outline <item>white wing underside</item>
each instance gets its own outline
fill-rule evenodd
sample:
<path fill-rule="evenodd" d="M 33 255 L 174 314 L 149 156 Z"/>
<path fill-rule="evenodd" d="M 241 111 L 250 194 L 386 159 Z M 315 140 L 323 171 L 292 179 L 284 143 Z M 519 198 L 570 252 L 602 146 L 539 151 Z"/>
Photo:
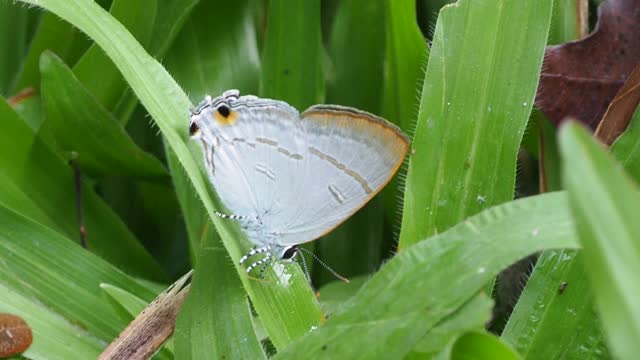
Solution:
<path fill-rule="evenodd" d="M 210 177 L 223 203 L 232 214 L 261 217 L 265 230 L 278 245 L 292 245 L 311 241 L 330 231 L 359 209 L 389 181 L 403 160 L 408 144 L 394 127 L 351 109 L 332 106 L 315 106 L 306 111 L 301 117 L 295 109 L 271 108 L 252 109 L 253 114 L 242 113 L 233 126 L 229 126 L 205 149 Z M 257 245 L 265 245 L 265 239 L 251 239 Z"/>

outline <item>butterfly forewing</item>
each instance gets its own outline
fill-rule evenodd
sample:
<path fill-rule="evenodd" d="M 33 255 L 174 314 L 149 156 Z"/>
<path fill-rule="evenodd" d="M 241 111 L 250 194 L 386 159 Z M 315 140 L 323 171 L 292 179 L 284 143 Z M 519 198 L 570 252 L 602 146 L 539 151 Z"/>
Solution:
<path fill-rule="evenodd" d="M 408 149 L 408 142 L 405 136 L 391 124 L 370 114 L 346 107 L 323 105 L 311 107 L 301 117 L 297 111 L 284 102 L 246 96 L 225 102 L 224 97 L 214 99 L 209 107 L 202 107 L 192 118 L 203 132 L 200 137 L 211 181 L 224 205 L 231 214 L 261 219 L 260 231 L 247 234 L 250 240 L 258 245 L 293 245 L 313 240 L 328 232 L 344 221 L 380 191 L 400 166 Z"/>
<path fill-rule="evenodd" d="M 304 179 L 305 185 L 304 201 L 300 201 L 296 209 L 297 216 L 286 223 L 280 230 L 280 243 L 286 245 L 309 241 L 317 238 L 334 228 L 363 206 L 388 183 L 401 164 L 408 149 L 408 141 L 398 129 L 385 121 L 370 114 L 350 108 L 328 105 L 318 105 L 307 110 L 302 116 L 302 122 L 305 130 L 308 171 Z"/>

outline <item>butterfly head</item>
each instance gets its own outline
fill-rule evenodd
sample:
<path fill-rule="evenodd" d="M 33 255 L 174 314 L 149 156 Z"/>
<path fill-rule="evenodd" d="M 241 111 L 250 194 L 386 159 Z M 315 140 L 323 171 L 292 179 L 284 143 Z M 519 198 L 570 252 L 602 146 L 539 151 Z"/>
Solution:
<path fill-rule="evenodd" d="M 238 90 L 229 90 L 224 92 L 221 96 L 214 98 L 208 95 L 191 111 L 190 116 L 189 133 L 192 138 L 200 138 L 203 134 L 203 128 L 208 127 L 223 127 L 232 125 L 238 120 L 238 113 L 235 109 L 235 103 L 240 97 Z"/>

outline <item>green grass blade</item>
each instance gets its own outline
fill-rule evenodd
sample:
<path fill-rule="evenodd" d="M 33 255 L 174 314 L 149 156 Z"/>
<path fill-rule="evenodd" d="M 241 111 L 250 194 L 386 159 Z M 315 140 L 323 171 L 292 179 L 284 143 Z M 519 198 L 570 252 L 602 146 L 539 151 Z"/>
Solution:
<path fill-rule="evenodd" d="M 40 80 L 39 63 L 41 55 L 46 49 L 56 54 L 69 64 L 74 64 L 82 54 L 90 45 L 89 40 L 70 24 L 62 20 L 53 14 L 49 13 L 43 13 L 38 28 L 30 45 L 17 81 L 16 90 L 21 90 L 28 87 L 40 88 Z"/>
<path fill-rule="evenodd" d="M 565 186 L 569 192 L 571 205 L 576 222 L 576 227 L 583 247 L 585 268 L 590 277 L 594 295 L 612 353 L 622 359 L 633 359 L 640 350 L 638 342 L 640 335 L 640 304 L 637 300 L 640 295 L 640 284 L 637 280 L 637 275 L 640 271 L 640 244 L 637 240 L 640 235 L 640 224 L 635 216 L 640 212 L 640 196 L 635 185 L 624 175 L 619 167 L 588 134 L 585 130 L 575 123 L 570 123 L 560 130 L 560 145 L 564 166 L 563 178 Z"/>
<path fill-rule="evenodd" d="M 513 198 L 517 152 L 533 103 L 546 42 L 551 13 L 552 0 L 500 1 L 476 1 L 463 0 L 442 9 L 436 28 L 425 79 L 417 125 L 407 179 L 400 247 L 405 248 L 423 238 L 443 231 L 465 218 L 489 206 L 507 201 Z"/>
<path fill-rule="evenodd" d="M 28 0 L 32 4 L 37 3 L 75 25 L 95 40 L 112 59 L 140 100 L 155 120 L 169 145 L 173 149 L 212 219 L 237 270 L 272 341 L 277 348 L 282 348 L 292 340 L 302 335 L 322 320 L 322 314 L 319 305 L 298 266 L 287 266 L 284 274 L 291 277 L 284 287 L 273 281 L 276 274 L 272 271 L 267 272 L 267 278 L 273 282 L 265 284 L 250 280 L 235 260 L 240 258 L 249 248 L 248 244 L 239 240 L 245 238 L 238 227 L 217 218 L 214 214 L 216 204 L 203 168 L 202 154 L 195 143 L 188 142 L 188 124 L 187 111 L 192 105 L 188 98 L 162 66 L 147 54 L 144 50 L 123 27 L 108 14 L 94 3 L 87 0 Z"/>
<path fill-rule="evenodd" d="M 3 180 L 13 182 L 13 187 L 21 190 L 22 196 L 27 198 L 41 210 L 40 214 L 34 212 L 32 206 L 16 202 L 12 202 L 17 212 L 34 217 L 46 224 L 55 223 L 53 229 L 79 242 L 79 226 L 77 220 L 77 211 L 75 203 L 76 195 L 74 174 L 70 166 L 45 145 L 8 105 L 4 100 L 0 98 L 0 117 L 3 126 L 0 132 L 0 152 L 11 156 L 0 156 L 0 167 L 3 171 Z M 164 278 L 160 266 L 156 263 L 122 222 L 97 195 L 87 181 L 82 183 L 84 221 L 87 232 L 88 249 L 128 272 L 143 277 L 159 280 Z M 11 196 L 2 191 L 0 195 L 0 202 Z M 42 213 L 46 214 L 50 221 L 43 220 Z"/>
<path fill-rule="evenodd" d="M 512 360 L 520 359 L 520 357 L 516 352 L 493 335 L 485 333 L 471 332 L 458 339 L 453 347 L 451 355 L 452 360 Z"/>
<path fill-rule="evenodd" d="M 314 104 L 322 103 L 324 99 L 324 79 L 322 63 L 323 57 L 320 16 L 320 0 L 272 0 L 269 4 L 268 27 L 262 57 L 262 71 L 260 89 L 260 96 L 286 101 L 300 111 Z"/>
<path fill-rule="evenodd" d="M 544 252 L 539 258 L 535 268 L 502 334 L 502 339 L 513 346 L 524 359 L 607 358 L 607 350 L 601 330 L 601 325 L 595 312 L 591 288 L 583 266 L 584 260 L 582 254 L 569 250 L 551 250 Z"/>
<path fill-rule="evenodd" d="M 336 10 L 328 47 L 329 56 L 332 62 L 332 70 L 327 83 L 326 103 L 337 104 L 354 107 L 380 115 L 383 80 L 384 50 L 384 4 L 379 1 L 357 0 L 339 2 Z M 385 237 L 384 228 L 384 210 L 381 196 L 376 196 L 373 200 L 348 220 L 315 244 L 316 253 L 337 272 L 348 277 L 372 272 L 379 266 L 383 256 L 383 242 Z M 335 280 L 335 276 L 321 266 L 315 266 L 313 270 L 316 284 L 320 284 Z"/>
<path fill-rule="evenodd" d="M 553 358 L 599 358 L 608 357 L 600 322 L 595 312 L 591 288 L 583 268 L 583 254 L 562 250 L 548 250 L 541 254 L 513 311 L 501 335 L 503 339 L 517 349 L 524 358 L 530 359 Z M 540 112 L 535 112 L 534 116 L 537 123 L 537 136 L 540 154 L 539 158 L 541 171 L 540 182 L 541 191 L 556 191 L 562 189 L 560 157 L 557 140 L 557 128 Z M 549 44 L 563 43 L 580 37 L 575 0 L 555 0 L 549 36 Z"/>
<path fill-rule="evenodd" d="M 21 66 L 22 62 L 27 50 L 30 39 L 29 28 L 30 18 L 36 13 L 28 10 L 26 7 L 7 1 L 2 1 L 0 4 L 0 54 L 3 54 L 0 58 L 0 96 L 7 97 L 13 95 L 14 85 L 16 80 L 16 75 Z"/>
<path fill-rule="evenodd" d="M 41 128 L 41 134 L 47 134 L 61 151 L 77 153 L 77 160 L 84 171 L 93 176 L 127 176 L 150 179 L 166 179 L 168 174 L 161 162 L 156 158 L 140 149 L 129 136 L 125 130 L 109 112 L 88 93 L 69 68 L 58 58 L 50 52 L 45 52 L 41 59 L 42 86 L 41 91 L 47 118 Z"/>
<path fill-rule="evenodd" d="M 98 44 L 93 44 L 83 55 L 73 67 L 73 72 L 100 104 L 109 110 L 113 109 L 125 90 L 127 84 L 117 68 L 105 53 L 100 48 Z M 138 0 L 134 1 L 124 0 L 113 0 L 109 12 L 115 18 L 144 46 L 148 46 L 153 35 L 153 28 L 157 6 L 157 0 Z"/>
<path fill-rule="evenodd" d="M 424 76 L 424 67 L 426 66 L 429 53 L 426 42 L 418 26 L 416 18 L 416 6 L 415 1 L 407 0 L 385 0 L 386 12 L 386 40 L 385 77 L 382 115 L 405 131 L 410 134 L 414 128 L 418 111 L 420 91 L 420 86 L 423 82 Z"/>
<path fill-rule="evenodd" d="M 106 282 L 125 289 L 149 302 L 156 295 L 150 290 L 126 275 L 116 268 L 55 232 L 0 205 L 0 279 L 0 283 L 29 298 L 36 300 L 74 323 L 79 325 L 101 340 L 110 341 L 126 324 L 103 298 L 99 284 Z"/>
<path fill-rule="evenodd" d="M 217 2 L 203 2 L 194 9 L 192 21 L 187 22 L 163 62 L 167 69 L 174 77 L 178 83 L 189 95 L 192 102 L 199 103 L 205 95 L 217 96 L 230 88 L 235 88 L 246 94 L 257 94 L 260 63 L 255 32 L 254 15 L 248 2 L 244 0 L 228 4 Z M 225 13 L 223 17 L 212 23 L 195 20 L 204 13 Z"/>
<path fill-rule="evenodd" d="M 410 359 L 426 359 L 436 357 L 451 357 L 451 351 L 458 338 L 469 331 L 483 331 L 485 325 L 491 318 L 491 314 L 494 303 L 486 294 L 480 293 L 470 300 L 453 314 L 446 318 L 429 331 L 427 335 L 417 344 L 407 358 Z"/>
<path fill-rule="evenodd" d="M 317 358 L 369 358 L 384 353 L 387 359 L 402 358 L 421 340 L 426 337 L 431 329 L 470 300 L 500 271 L 517 260 L 537 251 L 552 248 L 577 247 L 577 241 L 565 194 L 557 193 L 526 198 L 489 209 L 462 222 L 446 232 L 407 248 L 391 260 L 363 286 L 359 292 L 352 298 L 322 326 L 293 343 L 275 357 L 279 359 L 297 358 L 301 354 L 317 354 Z"/>
<path fill-rule="evenodd" d="M 420 96 L 420 86 L 424 79 L 424 69 L 427 63 L 428 51 L 426 41 L 418 27 L 415 1 L 409 0 L 385 0 L 386 16 L 386 34 L 384 71 L 385 75 L 383 88 L 382 111 L 383 117 L 399 126 L 407 135 L 412 136 L 415 128 Z M 401 203 L 404 181 L 402 177 L 406 175 L 406 168 L 404 165 L 397 176 L 396 175 L 383 191 L 385 213 L 386 219 L 392 226 L 394 232 L 399 232 L 401 217 Z"/>
<path fill-rule="evenodd" d="M 31 328 L 33 335 L 33 343 L 26 352 L 21 355 L 29 359 L 63 360 L 76 358 L 89 359 L 96 359 L 105 345 L 105 340 L 100 340 L 90 333 L 80 328 L 75 324 L 61 316 L 50 308 L 34 299 L 16 292 L 14 288 L 0 282 L 0 312 L 14 314 L 23 318 Z"/>

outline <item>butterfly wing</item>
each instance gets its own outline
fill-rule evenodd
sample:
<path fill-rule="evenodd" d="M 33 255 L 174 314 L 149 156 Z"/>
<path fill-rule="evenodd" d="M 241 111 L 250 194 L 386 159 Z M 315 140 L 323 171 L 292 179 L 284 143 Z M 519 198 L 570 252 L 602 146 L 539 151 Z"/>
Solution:
<path fill-rule="evenodd" d="M 299 196 L 290 216 L 271 219 L 278 222 L 273 225 L 279 235 L 278 244 L 283 245 L 292 245 L 313 240 L 327 233 L 344 221 L 363 206 L 388 183 L 401 165 L 409 147 L 409 141 L 397 127 L 378 117 L 352 108 L 330 105 L 316 105 L 303 112 L 301 121 L 305 146 L 301 151 L 305 159 L 303 172 L 295 174 L 300 178 L 295 181 L 304 183 L 304 191 Z"/>
<path fill-rule="evenodd" d="M 215 106 L 202 111 L 198 122 L 203 133 L 200 139 L 203 145 L 209 176 L 222 202 L 230 213 L 234 215 L 263 218 L 268 233 L 270 228 L 268 218 L 272 216 L 278 217 L 282 207 L 291 206 L 295 197 L 302 192 L 303 183 L 294 175 L 305 172 L 302 152 L 306 149 L 304 142 L 304 131 L 297 110 L 282 102 L 252 97 L 242 97 L 233 105 L 227 104 L 230 108 L 229 120 L 225 125 L 216 120 Z M 259 234 L 250 234 L 250 240 L 261 246 L 267 239 L 259 238 Z"/>

